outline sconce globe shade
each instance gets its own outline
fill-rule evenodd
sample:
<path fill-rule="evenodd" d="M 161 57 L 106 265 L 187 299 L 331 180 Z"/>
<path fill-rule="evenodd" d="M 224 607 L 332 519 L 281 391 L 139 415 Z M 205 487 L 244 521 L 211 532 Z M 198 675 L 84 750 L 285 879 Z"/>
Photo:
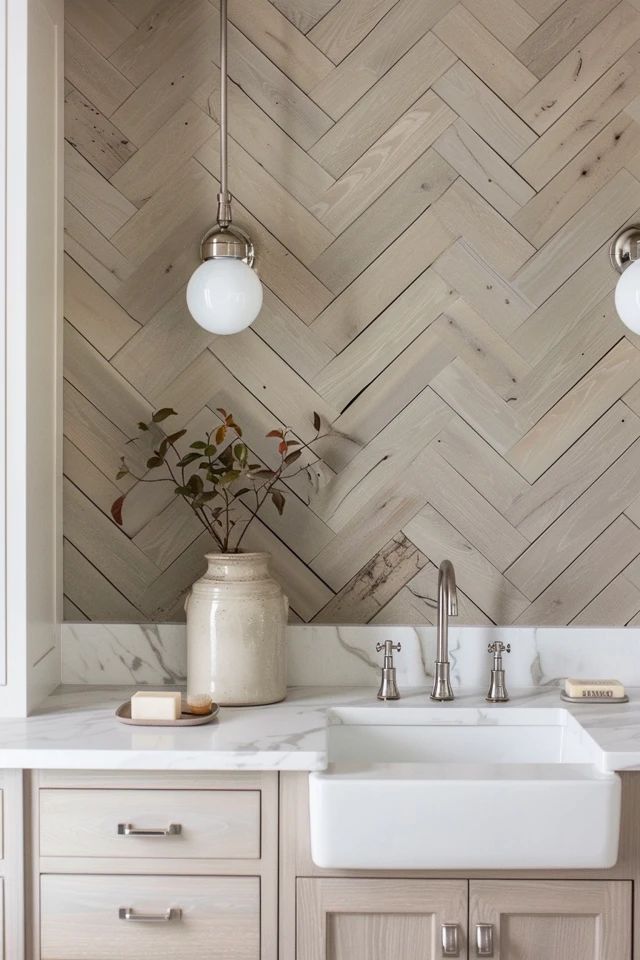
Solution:
<path fill-rule="evenodd" d="M 188 283 L 186 295 L 188 308 L 194 320 L 202 327 L 212 333 L 223 335 L 235 334 L 247 328 L 257 317 L 262 306 L 263 294 L 262 286 L 257 273 L 242 260 L 228 257 L 205 260 L 193 273 Z"/>
<path fill-rule="evenodd" d="M 640 334 L 640 260 L 635 260 L 625 268 L 618 281 L 615 292 L 615 302 L 616 310 L 621 321 L 636 334 Z"/>

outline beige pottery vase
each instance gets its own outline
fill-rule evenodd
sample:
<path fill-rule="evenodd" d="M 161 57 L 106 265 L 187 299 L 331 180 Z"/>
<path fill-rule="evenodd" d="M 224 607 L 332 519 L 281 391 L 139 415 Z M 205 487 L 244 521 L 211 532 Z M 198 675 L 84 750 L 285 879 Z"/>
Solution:
<path fill-rule="evenodd" d="M 286 697 L 286 654 L 285 633 L 288 611 L 288 601 L 280 586 L 271 576 L 269 570 L 269 553 L 245 553 L 233 554 L 211 553 L 206 555 L 208 568 L 204 576 L 193 584 L 185 605 L 187 616 L 188 679 L 187 698 L 208 693 L 217 704 L 231 706 L 268 704 L 280 701 Z"/>

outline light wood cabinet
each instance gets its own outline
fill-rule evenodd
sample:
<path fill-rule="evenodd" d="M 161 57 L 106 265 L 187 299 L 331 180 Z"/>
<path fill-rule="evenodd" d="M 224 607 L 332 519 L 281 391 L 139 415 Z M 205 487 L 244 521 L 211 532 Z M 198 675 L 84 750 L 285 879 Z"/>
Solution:
<path fill-rule="evenodd" d="M 483 934 L 490 945 L 493 940 L 493 957 L 497 960 L 579 960 L 630 960 L 632 931 L 632 885 L 630 881 L 494 880 L 470 882 L 469 913 L 470 958 L 482 956 L 477 947 L 477 938 Z"/>
<path fill-rule="evenodd" d="M 298 879 L 297 960 L 436 960 L 442 956 L 442 927 L 449 923 L 452 935 L 457 937 L 461 956 L 466 949 L 467 882 L 459 880 L 433 880 L 333 879 Z"/>
<path fill-rule="evenodd" d="M 260 881 L 258 877 L 42 876 L 41 881 L 41 960 L 115 960 L 144 960 L 156 956 L 170 957 L 174 960 L 193 960 L 197 957 L 218 957 L 225 960 L 260 960 Z"/>
<path fill-rule="evenodd" d="M 448 956 L 474 960 L 484 957 L 505 960 L 631 960 L 632 928 L 632 883 L 628 881 L 500 880 L 477 881 L 434 879 L 303 878 L 297 880 L 297 960 L 433 960 Z M 448 925 L 451 953 L 443 949 L 443 935 Z"/>

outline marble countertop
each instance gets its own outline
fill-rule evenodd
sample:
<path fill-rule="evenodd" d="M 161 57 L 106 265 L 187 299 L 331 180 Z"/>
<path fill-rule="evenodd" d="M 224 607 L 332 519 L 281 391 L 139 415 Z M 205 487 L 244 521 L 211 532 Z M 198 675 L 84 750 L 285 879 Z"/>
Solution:
<path fill-rule="evenodd" d="M 291 687 L 286 702 L 264 707 L 221 709 L 218 719 L 208 725 L 181 729 L 138 727 L 121 724 L 114 715 L 115 708 L 130 696 L 132 688 L 66 686 L 55 692 L 38 712 L 29 718 L 0 720 L 0 768 L 51 769 L 208 770 L 322 770 L 327 766 L 326 739 L 327 710 L 332 707 L 373 707 L 385 712 L 399 708 L 428 708 L 444 719 L 447 711 L 462 707 L 479 710 L 483 721 L 492 722 L 492 712 L 520 708 L 551 708 L 568 709 L 603 750 L 605 770 L 640 770 L 640 688 L 629 688 L 630 703 L 622 705 L 566 704 L 560 700 L 558 687 L 543 687 L 512 691 L 509 704 L 487 706 L 483 692 L 461 692 L 452 704 L 431 704 L 424 689 L 408 691 L 395 703 L 379 703 L 371 687 Z"/>

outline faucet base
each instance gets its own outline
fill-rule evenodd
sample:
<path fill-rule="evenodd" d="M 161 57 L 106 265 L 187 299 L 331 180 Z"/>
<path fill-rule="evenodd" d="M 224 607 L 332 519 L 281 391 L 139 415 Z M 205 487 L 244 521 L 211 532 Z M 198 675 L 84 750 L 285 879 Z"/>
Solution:
<path fill-rule="evenodd" d="M 448 701 L 455 700 L 450 681 L 450 662 L 446 662 L 436 661 L 434 665 L 434 678 L 432 691 L 429 698 L 436 701 Z"/>

